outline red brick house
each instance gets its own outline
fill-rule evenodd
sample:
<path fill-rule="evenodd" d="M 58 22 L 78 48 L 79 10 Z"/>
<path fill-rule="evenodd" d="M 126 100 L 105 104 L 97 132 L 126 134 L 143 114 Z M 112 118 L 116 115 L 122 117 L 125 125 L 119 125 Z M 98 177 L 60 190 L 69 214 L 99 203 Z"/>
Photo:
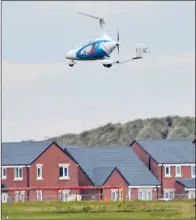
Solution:
<path fill-rule="evenodd" d="M 32 142 L 10 143 L 3 143 L 2 150 L 2 184 L 4 184 L 5 188 L 15 188 L 38 187 L 53 187 L 78 186 L 78 167 L 76 163 L 65 153 L 61 147 L 60 147 L 54 142 L 42 141 L 44 142 Z M 8 196 L 17 201 L 24 201 L 25 199 L 30 200 L 41 200 L 47 197 L 52 197 L 49 199 L 54 199 L 59 198 L 59 194 L 56 190 L 50 191 L 39 191 L 31 191 L 33 192 L 25 191 L 13 191 L 7 192 L 7 196 Z M 5 192 L 3 195 L 5 201 L 6 199 Z"/>
<path fill-rule="evenodd" d="M 81 169 L 85 172 L 85 177 L 83 173 L 81 177 L 83 178 L 79 179 L 80 184 L 86 185 L 103 186 L 114 185 L 123 187 L 122 190 L 111 189 L 110 191 L 106 190 L 101 191 L 96 193 L 99 195 L 103 195 L 104 199 L 106 197 L 112 200 L 116 200 L 123 197 L 124 200 L 140 199 L 141 200 L 153 200 L 158 198 L 158 189 L 160 186 L 159 182 L 146 167 L 144 164 L 130 148 L 129 146 L 124 147 L 96 147 L 88 148 L 90 147 L 74 148 L 66 148 L 65 151 L 70 154 L 79 165 Z"/>
<path fill-rule="evenodd" d="M 21 201 L 28 200 L 33 201 L 46 199 L 47 200 L 62 200 L 66 201 L 76 199 L 101 199 L 106 198 L 114 200 L 120 199 L 122 194 L 124 199 L 135 199 L 148 200 L 157 199 L 157 194 L 160 183 L 152 174 L 132 150 L 130 150 L 129 146 L 125 147 L 106 148 L 98 147 L 94 148 L 72 147 L 61 147 L 54 142 L 46 141 L 40 142 L 2 143 L 2 182 L 4 190 L 2 196 L 2 200 L 6 203 L 7 197 L 12 198 L 12 201 Z M 54 189 L 50 190 L 43 189 L 43 187 L 50 187 L 97 186 L 109 186 L 123 186 L 122 192 L 117 189 L 107 190 L 103 190 L 99 189 L 95 190 L 66 190 L 60 191 Z M 30 188 L 39 188 L 34 191 L 20 191 L 16 188 Z M 14 188 L 14 191 L 6 191 L 6 188 Z"/>
<path fill-rule="evenodd" d="M 130 144 L 131 148 L 145 164 L 148 168 L 155 176 L 159 180 L 161 184 L 161 188 L 160 195 L 165 198 L 172 199 L 176 196 L 174 195 L 187 192 L 183 190 L 180 193 L 179 189 L 181 188 L 180 186 L 178 190 L 175 188 L 180 184 L 179 180 L 189 185 L 194 182 L 192 179 L 195 179 L 195 146 L 192 141 L 183 139 L 174 140 L 174 139 L 166 140 L 135 140 Z M 193 186 L 192 189 L 196 189 Z"/>

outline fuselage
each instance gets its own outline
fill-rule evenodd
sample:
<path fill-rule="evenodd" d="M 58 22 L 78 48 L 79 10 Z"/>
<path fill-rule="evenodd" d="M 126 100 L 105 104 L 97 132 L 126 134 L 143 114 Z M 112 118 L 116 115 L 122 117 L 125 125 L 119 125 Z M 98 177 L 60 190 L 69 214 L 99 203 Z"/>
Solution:
<path fill-rule="evenodd" d="M 90 60 L 102 60 L 106 58 L 110 58 L 110 54 L 114 51 L 117 46 L 117 42 L 116 42 L 105 36 L 105 37 L 91 41 L 77 48 L 71 50 L 65 55 L 66 59 L 73 60 L 89 61 Z"/>

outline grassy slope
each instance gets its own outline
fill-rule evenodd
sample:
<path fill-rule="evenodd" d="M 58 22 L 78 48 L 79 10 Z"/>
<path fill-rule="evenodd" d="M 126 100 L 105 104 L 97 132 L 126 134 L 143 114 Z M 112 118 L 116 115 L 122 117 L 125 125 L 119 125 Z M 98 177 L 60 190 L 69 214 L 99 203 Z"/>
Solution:
<path fill-rule="evenodd" d="M 167 219 L 172 218 L 172 219 L 176 218 L 186 219 L 190 218 L 194 219 L 195 215 L 195 201 L 190 200 L 188 201 L 176 201 L 166 202 L 162 201 L 150 202 L 135 201 L 129 202 L 111 202 L 107 203 L 99 202 L 71 202 L 67 203 L 57 202 L 48 202 L 34 203 L 30 202 L 22 203 L 10 203 L 2 205 L 2 218 L 6 218 L 7 214 L 11 219 L 20 219 L 24 218 L 33 219 L 56 219 L 67 218 L 72 219 L 76 218 L 83 219 L 97 219 L 95 218 L 103 219 L 119 219 L 128 218 L 159 219 L 163 218 Z"/>
<path fill-rule="evenodd" d="M 102 146 L 106 145 L 110 146 L 119 145 L 117 146 L 127 145 L 136 139 L 155 139 L 178 138 L 188 138 L 193 140 L 195 137 L 195 117 L 184 117 L 172 116 L 174 117 L 154 118 L 142 120 L 140 119 L 123 124 L 117 123 L 119 124 L 114 124 L 110 123 L 106 125 L 87 131 L 85 131 L 80 134 L 67 134 L 57 137 L 51 139 L 57 141 L 57 143 L 65 145 L 67 144 L 69 145 L 92 146 L 98 146 L 96 145 Z"/>

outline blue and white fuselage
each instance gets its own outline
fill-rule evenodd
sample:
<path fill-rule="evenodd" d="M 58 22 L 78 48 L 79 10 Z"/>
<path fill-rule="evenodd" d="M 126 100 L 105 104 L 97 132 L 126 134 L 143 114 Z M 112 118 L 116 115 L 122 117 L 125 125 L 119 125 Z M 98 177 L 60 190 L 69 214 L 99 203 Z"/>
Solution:
<path fill-rule="evenodd" d="M 108 59 L 110 58 L 110 54 L 114 51 L 117 46 L 118 43 L 112 40 L 108 37 L 105 37 L 89 42 L 82 46 L 75 49 L 70 50 L 66 55 L 65 57 L 70 60 L 74 61 L 75 60 L 85 61 L 98 60 Z"/>

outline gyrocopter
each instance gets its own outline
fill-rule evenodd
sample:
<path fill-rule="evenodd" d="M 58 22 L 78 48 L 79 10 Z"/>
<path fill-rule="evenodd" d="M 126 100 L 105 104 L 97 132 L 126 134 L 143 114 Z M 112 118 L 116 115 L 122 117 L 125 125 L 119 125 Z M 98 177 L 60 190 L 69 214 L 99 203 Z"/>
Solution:
<path fill-rule="evenodd" d="M 121 44 L 119 41 L 119 31 L 117 31 L 117 40 L 115 41 L 110 38 L 106 33 L 104 29 L 105 22 L 103 18 L 101 18 L 91 15 L 84 13 L 76 13 L 78 14 L 87 16 L 93 18 L 98 19 L 99 21 L 100 26 L 101 30 L 101 36 L 98 38 L 92 41 L 90 41 L 86 43 L 81 46 L 74 49 L 71 49 L 65 56 L 66 59 L 70 60 L 69 62 L 69 66 L 72 67 L 76 64 L 76 61 L 97 61 L 99 60 L 103 66 L 108 68 L 115 64 L 120 64 L 138 59 L 142 59 L 143 57 L 143 53 L 147 53 L 149 52 L 147 48 L 144 44 L 138 44 L 138 46 L 136 46 L 136 55 L 123 61 L 116 60 L 112 60 L 110 56 L 115 49 L 117 48 L 119 55 L 119 48 Z"/>

